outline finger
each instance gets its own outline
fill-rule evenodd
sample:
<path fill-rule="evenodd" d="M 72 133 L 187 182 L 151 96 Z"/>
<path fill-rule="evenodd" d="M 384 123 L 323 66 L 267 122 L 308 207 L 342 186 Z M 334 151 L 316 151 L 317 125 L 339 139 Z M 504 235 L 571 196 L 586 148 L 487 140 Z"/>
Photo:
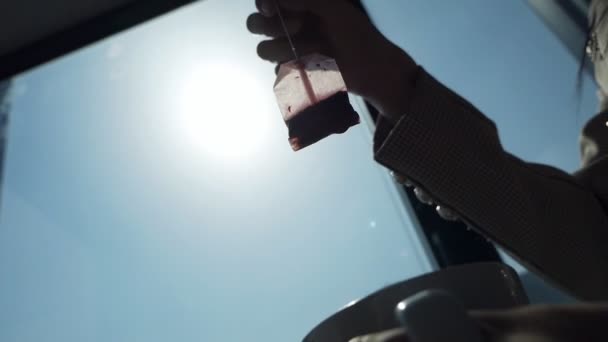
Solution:
<path fill-rule="evenodd" d="M 327 3 L 338 2 L 343 0 L 333 0 L 329 1 L 325 0 L 270 0 L 270 2 L 276 1 L 281 8 L 292 11 L 306 11 L 317 14 L 322 11 L 327 7 Z"/>
<path fill-rule="evenodd" d="M 308 0 L 285 1 L 281 0 L 256 0 L 256 6 L 261 14 L 267 17 L 275 16 L 277 11 L 277 6 L 285 10 L 304 11 L 308 11 L 315 8 L 316 3 L 314 3 Z"/>
<path fill-rule="evenodd" d="M 286 36 L 287 33 L 293 36 L 299 32 L 303 25 L 302 20 L 298 18 L 285 18 L 285 29 L 283 26 L 279 18 L 277 17 L 268 18 L 258 13 L 254 13 L 249 16 L 247 20 L 247 28 L 251 33 L 264 35 L 276 38 Z M 286 27 L 287 32 L 285 30 Z"/>
<path fill-rule="evenodd" d="M 263 15 L 267 17 L 273 17 L 276 13 L 276 0 L 256 0 L 256 6 L 260 13 Z"/>
<path fill-rule="evenodd" d="M 335 4 L 340 4 L 344 3 L 344 0 L 333 0 L 329 1 L 325 0 L 256 0 L 256 6 L 261 14 L 267 17 L 271 17 L 277 15 L 277 7 L 283 10 L 302 12 L 309 12 L 317 14 L 323 13 L 327 9 L 331 7 Z"/>
<path fill-rule="evenodd" d="M 325 19 L 340 18 L 341 16 L 341 12 L 346 8 L 353 7 L 353 3 L 348 0 L 276 0 L 280 8 L 283 9 L 294 12 L 308 12 Z M 271 0 L 273 3 L 275 0 Z"/>
<path fill-rule="evenodd" d="M 287 38 L 282 37 L 272 40 L 263 41 L 258 45 L 257 50 L 259 57 L 265 60 L 273 62 L 283 62 L 295 59 L 295 57 Z M 317 40 L 299 39 L 294 39 L 294 44 L 299 55 L 305 55 L 315 53 L 325 53 L 322 45 Z"/>

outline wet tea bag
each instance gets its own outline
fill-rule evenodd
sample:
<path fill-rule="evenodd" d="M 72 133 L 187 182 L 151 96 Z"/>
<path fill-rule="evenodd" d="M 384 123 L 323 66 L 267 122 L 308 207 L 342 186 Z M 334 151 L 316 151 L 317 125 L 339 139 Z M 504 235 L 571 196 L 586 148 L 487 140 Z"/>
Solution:
<path fill-rule="evenodd" d="M 274 89 L 278 104 L 289 131 L 289 142 L 293 150 L 297 151 L 321 140 L 332 134 L 343 133 L 360 122 L 360 118 L 350 103 L 346 87 L 335 60 L 319 54 L 312 54 L 284 64 L 280 67 Z"/>
<path fill-rule="evenodd" d="M 293 150 L 297 151 L 319 141 L 332 134 L 343 133 L 360 122 L 359 116 L 352 107 L 349 101 L 346 86 L 335 60 L 319 54 L 313 54 L 300 57 L 292 39 L 280 7 L 277 1 L 274 2 L 276 10 L 294 56 L 294 60 L 280 66 L 274 88 L 275 95 L 282 114 L 289 131 L 289 142 Z"/>

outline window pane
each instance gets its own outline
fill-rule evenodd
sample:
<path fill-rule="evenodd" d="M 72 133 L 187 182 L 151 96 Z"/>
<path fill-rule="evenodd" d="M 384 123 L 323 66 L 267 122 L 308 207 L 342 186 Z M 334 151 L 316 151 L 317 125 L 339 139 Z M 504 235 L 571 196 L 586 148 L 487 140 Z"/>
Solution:
<path fill-rule="evenodd" d="M 257 59 L 255 50 L 259 38 L 245 32 L 245 17 L 255 9 L 251 0 L 228 1 L 208 0 L 185 8 L 18 77 L 14 85 L 0 229 L 0 341 L 297 341 L 314 325 L 346 303 L 390 283 L 426 272 L 433 268 L 395 187 L 386 171 L 372 161 L 370 133 L 365 124 L 294 154 L 288 145 L 286 131 L 272 93 L 274 67 Z"/>

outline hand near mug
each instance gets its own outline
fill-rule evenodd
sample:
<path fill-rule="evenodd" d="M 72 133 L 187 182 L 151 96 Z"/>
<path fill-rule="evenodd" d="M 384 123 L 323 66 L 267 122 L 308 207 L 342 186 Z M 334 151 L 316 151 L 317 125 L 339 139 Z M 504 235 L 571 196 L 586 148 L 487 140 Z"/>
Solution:
<path fill-rule="evenodd" d="M 379 110 L 386 117 L 395 120 L 406 111 L 412 82 L 416 74 L 417 66 L 410 56 L 383 36 L 374 26 L 365 14 L 347 0 L 256 0 L 259 13 L 254 13 L 248 18 L 247 25 L 252 33 L 265 35 L 273 39 L 259 43 L 258 53 L 261 58 L 273 62 L 280 63 L 295 59 L 276 9 L 278 3 L 285 18 L 287 28 L 300 56 L 316 52 L 334 58 L 337 62 L 349 91 L 363 97 Z"/>

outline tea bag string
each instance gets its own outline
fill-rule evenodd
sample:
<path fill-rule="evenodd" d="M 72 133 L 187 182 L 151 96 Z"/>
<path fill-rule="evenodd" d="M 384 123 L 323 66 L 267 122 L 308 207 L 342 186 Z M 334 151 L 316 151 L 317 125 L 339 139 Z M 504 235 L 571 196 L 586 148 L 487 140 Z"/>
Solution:
<path fill-rule="evenodd" d="M 285 33 L 294 56 L 299 73 L 305 90 L 309 100 L 313 104 L 320 102 L 315 92 L 304 65 L 301 60 L 289 31 L 284 17 L 278 2 L 278 0 L 274 0 L 275 7 L 282 26 Z"/>
<path fill-rule="evenodd" d="M 274 4 L 276 8 L 277 13 L 282 26 L 287 38 L 292 51 L 296 61 L 300 59 L 296 48 L 292 38 L 290 34 L 284 17 L 281 9 L 279 5 L 278 0 L 274 0 Z"/>

